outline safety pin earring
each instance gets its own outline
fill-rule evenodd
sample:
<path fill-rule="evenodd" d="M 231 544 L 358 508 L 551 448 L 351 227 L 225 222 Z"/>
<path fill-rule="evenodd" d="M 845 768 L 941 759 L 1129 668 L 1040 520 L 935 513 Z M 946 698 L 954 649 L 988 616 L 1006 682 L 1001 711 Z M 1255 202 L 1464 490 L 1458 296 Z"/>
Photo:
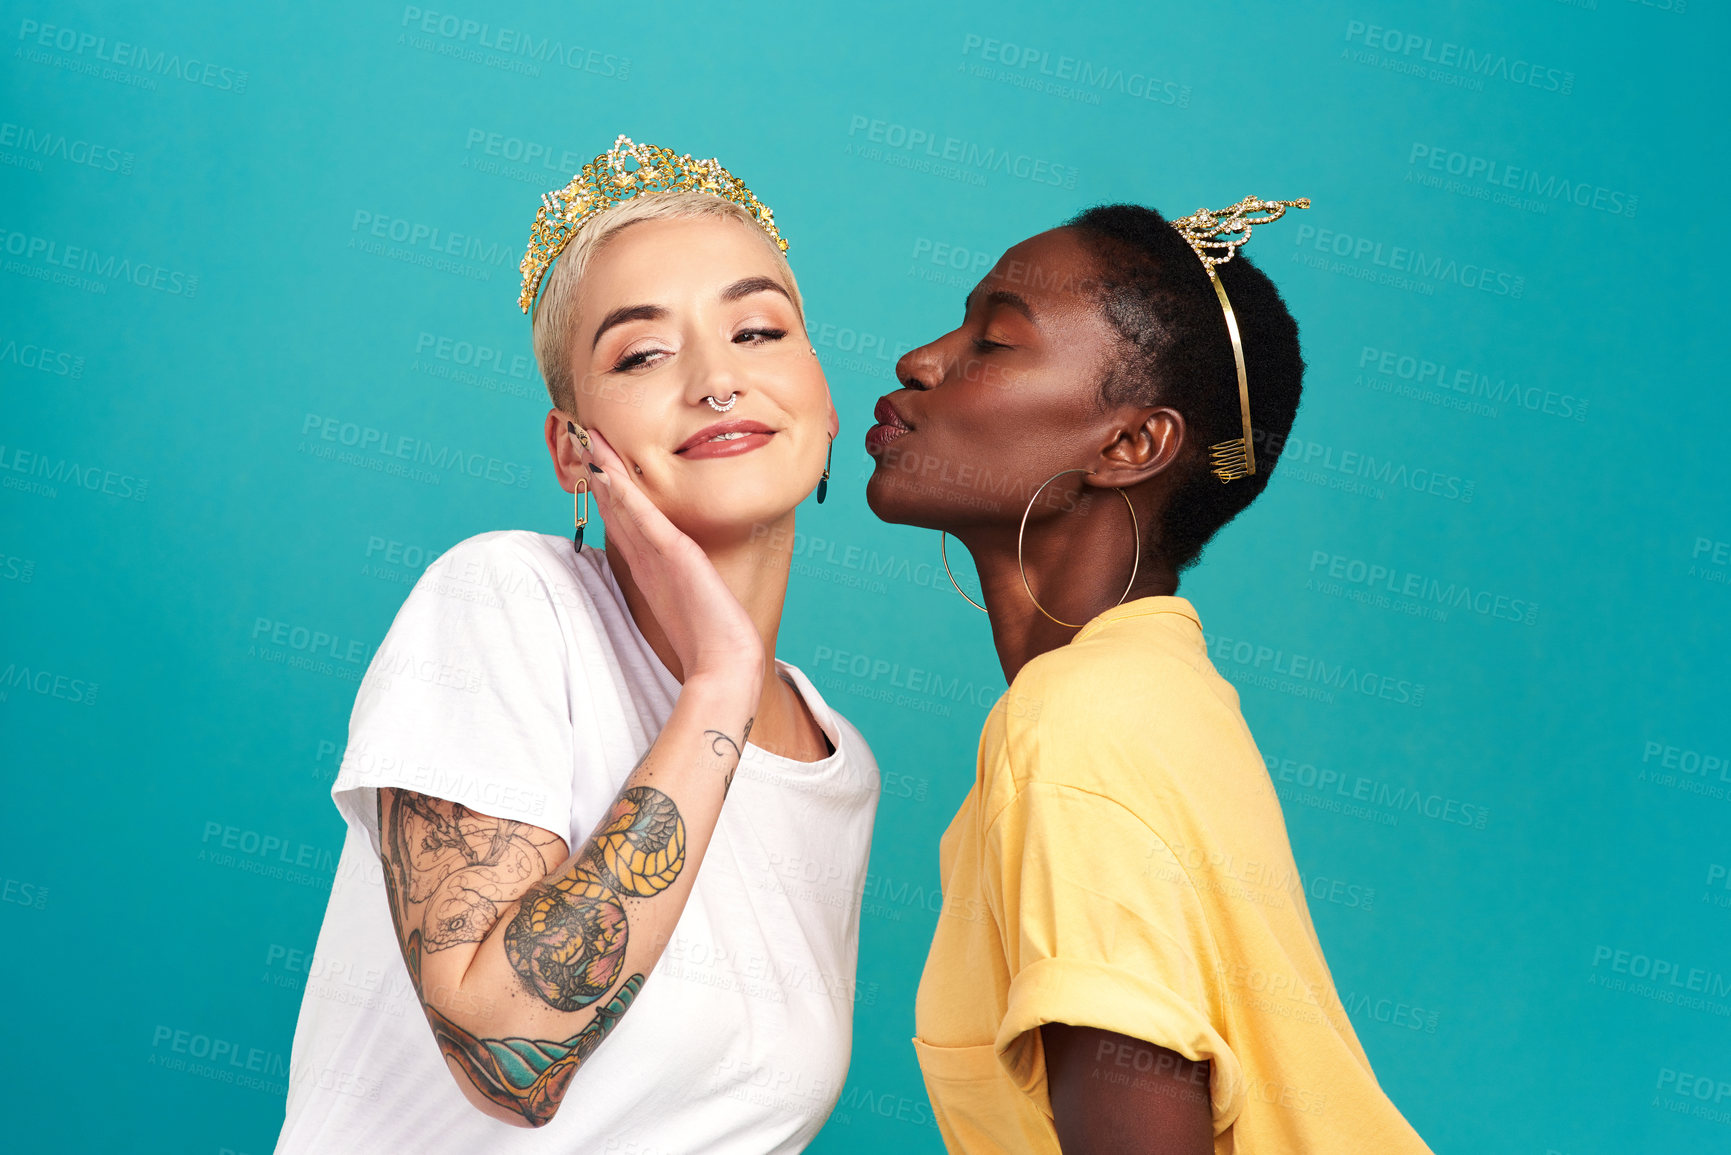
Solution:
<path fill-rule="evenodd" d="M 574 527 L 573 542 L 574 550 L 580 554 L 583 545 L 585 528 L 588 518 L 588 481 L 580 477 L 575 483 L 574 494 Z M 589 439 L 585 430 L 568 420 L 567 424 L 568 432 L 585 450 L 589 445 Z"/>
<path fill-rule="evenodd" d="M 585 528 L 588 518 L 588 493 L 587 482 L 579 479 L 575 493 L 575 525 L 573 537 L 574 549 L 580 553 L 583 546 Z"/>
<path fill-rule="evenodd" d="M 825 468 L 820 478 L 816 492 L 816 503 L 823 503 L 827 494 L 827 490 L 833 458 L 833 445 L 834 439 L 833 434 L 830 439 Z"/>

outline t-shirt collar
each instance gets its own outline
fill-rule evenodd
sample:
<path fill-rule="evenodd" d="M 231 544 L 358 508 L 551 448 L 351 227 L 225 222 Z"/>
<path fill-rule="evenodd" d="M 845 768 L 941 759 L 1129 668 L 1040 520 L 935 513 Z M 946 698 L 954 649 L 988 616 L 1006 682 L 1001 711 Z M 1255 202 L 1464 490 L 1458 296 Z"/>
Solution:
<path fill-rule="evenodd" d="M 1201 624 L 1195 609 L 1186 598 L 1175 595 L 1157 595 L 1138 598 L 1107 609 L 1084 624 L 1073 640 L 1078 641 L 1116 622 L 1155 615 L 1174 615 L 1186 619 L 1195 626 L 1198 636 L 1201 631 Z"/>

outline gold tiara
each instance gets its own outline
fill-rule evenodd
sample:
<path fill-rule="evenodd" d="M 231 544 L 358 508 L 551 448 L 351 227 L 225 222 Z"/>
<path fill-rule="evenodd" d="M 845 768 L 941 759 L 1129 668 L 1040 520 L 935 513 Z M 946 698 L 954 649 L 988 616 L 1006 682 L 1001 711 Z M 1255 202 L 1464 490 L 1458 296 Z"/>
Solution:
<path fill-rule="evenodd" d="M 1195 214 L 1171 221 L 1203 263 L 1222 306 L 1235 358 L 1242 418 L 1242 438 L 1225 441 L 1210 447 L 1211 469 L 1225 483 L 1255 473 L 1247 377 L 1240 334 L 1233 309 L 1215 268 L 1229 261 L 1250 238 L 1253 225 L 1270 223 L 1281 218 L 1288 207 L 1309 209 L 1311 200 L 1264 201 L 1254 196 L 1250 196 L 1222 210 L 1199 209 Z"/>
<path fill-rule="evenodd" d="M 522 282 L 519 304 L 524 313 L 530 312 L 542 282 L 555 259 L 590 218 L 614 206 L 641 195 L 678 192 L 697 192 L 713 195 L 743 207 L 783 253 L 789 247 L 775 225 L 772 211 L 758 200 L 745 185 L 715 159 L 696 160 L 687 154 L 676 155 L 669 149 L 634 142 L 621 134 L 610 149 L 584 166 L 565 187 L 544 194 L 521 266 Z"/>

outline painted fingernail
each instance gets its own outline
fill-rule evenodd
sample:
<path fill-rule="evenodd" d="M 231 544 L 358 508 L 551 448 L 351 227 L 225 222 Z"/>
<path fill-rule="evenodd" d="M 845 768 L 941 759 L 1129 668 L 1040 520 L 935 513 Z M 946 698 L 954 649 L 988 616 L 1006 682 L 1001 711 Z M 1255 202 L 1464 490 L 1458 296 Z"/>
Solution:
<path fill-rule="evenodd" d="M 577 430 L 573 421 L 567 420 L 567 426 L 568 432 L 573 435 L 577 434 Z"/>
<path fill-rule="evenodd" d="M 601 468 L 593 464 L 587 464 L 587 467 L 592 474 L 601 475 L 605 472 Z"/>

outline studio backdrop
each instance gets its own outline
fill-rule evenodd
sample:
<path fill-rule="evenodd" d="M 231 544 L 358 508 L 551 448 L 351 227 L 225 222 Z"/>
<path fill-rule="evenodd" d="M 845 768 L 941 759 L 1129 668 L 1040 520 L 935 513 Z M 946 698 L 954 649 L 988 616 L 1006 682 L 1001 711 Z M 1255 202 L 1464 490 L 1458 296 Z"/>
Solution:
<path fill-rule="evenodd" d="M 9 1141 L 17 1151 L 268 1153 L 281 1123 L 294 1020 L 302 997 L 368 1000 L 382 976 L 309 971 L 343 830 L 329 796 L 358 682 L 414 580 L 454 542 L 499 527 L 570 533 L 570 509 L 540 440 L 546 399 L 517 302 L 519 262 L 538 200 L 621 134 L 722 160 L 776 210 L 842 422 L 828 502 L 802 507 L 780 651 L 868 736 L 882 767 L 882 799 L 863 907 L 852 1067 L 816 1152 L 940 1150 L 911 1045 L 913 995 L 939 908 L 936 842 L 970 784 L 979 725 L 1004 686 L 983 618 L 949 587 L 933 533 L 880 524 L 865 507 L 863 433 L 900 353 L 954 327 L 966 293 L 1006 247 L 1097 202 L 1139 201 L 1175 216 L 1255 195 L 1313 200 L 1250 247 L 1299 317 L 1308 370 L 1303 408 L 1269 490 L 1184 579 L 1218 669 L 1237 686 L 1282 803 L 1307 897 L 1345 1007 L 1389 1095 L 1439 1153 L 1591 1154 L 1731 1150 L 1731 735 L 1726 711 L 1731 514 L 1720 451 L 1727 417 L 1718 285 L 1725 13 L 1697 0 L 1479 0 L 1473 3 L 777 4 L 108 4 L 4 0 L 0 159 L 0 714 L 7 836 L 0 844 Z M 784 862 L 781 885 L 822 888 L 821 868 Z M 321 1072 L 361 1096 L 379 1072 Z M 763 1095 L 814 1095 L 795 1073 Z"/>

